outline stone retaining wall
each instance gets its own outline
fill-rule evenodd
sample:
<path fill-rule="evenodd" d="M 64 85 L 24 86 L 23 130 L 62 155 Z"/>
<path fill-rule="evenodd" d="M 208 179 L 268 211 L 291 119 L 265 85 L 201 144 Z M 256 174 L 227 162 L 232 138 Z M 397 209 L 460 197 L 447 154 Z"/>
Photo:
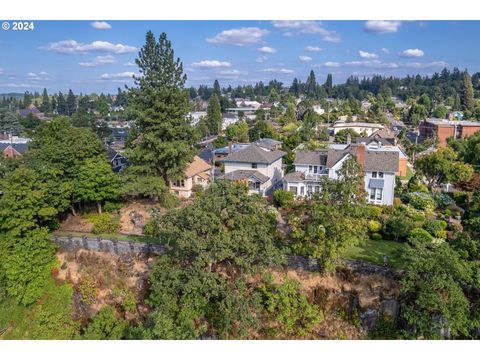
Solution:
<path fill-rule="evenodd" d="M 137 241 L 125 241 L 113 239 L 112 240 L 108 239 L 73 236 L 55 236 L 51 239 L 59 246 L 61 250 L 68 251 L 74 251 L 80 249 L 114 253 L 118 255 L 125 254 L 160 254 L 164 252 L 164 246 L 160 244 L 145 243 Z"/>

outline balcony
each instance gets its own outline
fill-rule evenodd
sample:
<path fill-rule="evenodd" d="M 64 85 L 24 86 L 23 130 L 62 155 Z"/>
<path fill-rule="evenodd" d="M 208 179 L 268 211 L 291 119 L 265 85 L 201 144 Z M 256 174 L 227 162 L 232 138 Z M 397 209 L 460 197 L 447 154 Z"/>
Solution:
<path fill-rule="evenodd" d="M 311 180 L 318 181 L 323 177 L 328 175 L 328 171 L 325 171 L 325 170 L 321 172 L 316 174 L 312 173 L 305 173 L 305 179 L 307 180 Z"/>

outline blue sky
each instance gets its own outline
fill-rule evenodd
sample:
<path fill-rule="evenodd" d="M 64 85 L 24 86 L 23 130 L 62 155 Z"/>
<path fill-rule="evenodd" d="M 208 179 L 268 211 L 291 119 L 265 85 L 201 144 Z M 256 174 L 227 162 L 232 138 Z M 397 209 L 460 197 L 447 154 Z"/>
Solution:
<path fill-rule="evenodd" d="M 41 91 L 45 86 L 49 92 L 66 91 L 70 88 L 76 93 L 114 93 L 119 86 L 132 84 L 131 75 L 139 71 L 133 61 L 144 42 L 146 31 L 152 30 L 157 37 L 163 30 L 172 42 L 176 55 L 181 59 L 188 77 L 188 85 L 211 84 L 217 78 L 222 86 L 253 83 L 260 81 L 267 82 L 274 78 L 289 84 L 296 77 L 304 81 L 312 68 L 316 72 L 317 81 L 323 82 L 328 73 L 333 73 L 334 83 L 342 82 L 352 74 L 362 77 L 377 74 L 402 76 L 408 74 L 431 74 L 445 67 L 467 68 L 472 73 L 480 70 L 480 48 L 479 43 L 480 21 L 224 21 L 34 21 L 34 31 L 0 30 L 0 92 Z"/>

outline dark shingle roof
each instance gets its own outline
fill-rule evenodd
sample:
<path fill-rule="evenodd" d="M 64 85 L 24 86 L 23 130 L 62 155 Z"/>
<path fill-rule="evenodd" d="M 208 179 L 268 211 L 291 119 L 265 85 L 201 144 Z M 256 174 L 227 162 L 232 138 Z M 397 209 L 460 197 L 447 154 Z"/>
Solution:
<path fill-rule="evenodd" d="M 244 149 L 234 153 L 229 154 L 224 161 L 229 162 L 240 162 L 255 163 L 270 164 L 283 157 L 286 153 L 280 150 L 270 151 L 264 150 L 258 146 L 254 145 L 250 145 Z"/>
<path fill-rule="evenodd" d="M 284 142 L 269 138 L 262 138 L 264 139 L 260 139 L 252 143 L 254 144 L 267 149 L 271 150 L 276 146 L 280 145 Z"/>
<path fill-rule="evenodd" d="M 373 171 L 396 172 L 398 171 L 399 163 L 399 153 L 395 151 L 379 151 L 365 150 L 365 158 L 364 169 L 367 171 Z M 342 150 L 329 149 L 328 154 L 326 168 L 332 168 L 339 161 L 348 154 L 355 156 L 358 145 L 353 144 Z"/>
<path fill-rule="evenodd" d="M 6 143 L 0 143 L 0 151 L 2 151 L 2 152 L 11 145 L 14 150 L 21 154 L 24 154 L 28 149 L 28 144 L 24 143 L 14 143 L 12 144 L 8 143 L 4 142 Z"/>
<path fill-rule="evenodd" d="M 301 181 L 305 180 L 305 174 L 302 172 L 292 172 L 285 175 L 284 178 L 285 181 Z"/>
<path fill-rule="evenodd" d="M 226 174 L 224 174 L 218 177 L 219 180 L 231 180 L 233 181 L 238 180 L 242 180 L 247 179 L 251 177 L 255 177 L 257 179 L 262 183 L 264 183 L 270 179 L 266 176 L 259 172 L 255 170 L 237 170 Z"/>
<path fill-rule="evenodd" d="M 399 167 L 399 153 L 390 151 L 366 151 L 365 158 L 365 165 L 364 167 L 366 171 L 376 171 L 393 172 L 397 172 Z"/>
<path fill-rule="evenodd" d="M 298 151 L 297 150 L 295 159 L 294 164 L 299 165 L 326 165 L 327 163 L 327 150 L 321 150 L 319 151 Z"/>

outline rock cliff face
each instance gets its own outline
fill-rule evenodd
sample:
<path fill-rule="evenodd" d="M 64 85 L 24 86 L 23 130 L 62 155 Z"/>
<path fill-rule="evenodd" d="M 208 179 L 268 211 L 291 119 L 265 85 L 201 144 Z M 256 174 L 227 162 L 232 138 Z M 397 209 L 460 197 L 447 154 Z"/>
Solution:
<path fill-rule="evenodd" d="M 343 320 L 354 326 L 362 332 L 364 337 L 377 326 L 379 320 L 383 317 L 391 320 L 395 323 L 399 320 L 400 310 L 398 298 L 400 293 L 399 285 L 393 274 L 387 269 L 374 266 L 348 263 L 338 268 L 335 275 L 323 276 L 315 272 L 296 269 L 286 270 L 287 276 L 300 282 L 303 290 L 307 293 L 310 301 L 319 305 L 323 309 L 327 323 Z M 348 334 L 345 338 L 351 338 Z"/>

